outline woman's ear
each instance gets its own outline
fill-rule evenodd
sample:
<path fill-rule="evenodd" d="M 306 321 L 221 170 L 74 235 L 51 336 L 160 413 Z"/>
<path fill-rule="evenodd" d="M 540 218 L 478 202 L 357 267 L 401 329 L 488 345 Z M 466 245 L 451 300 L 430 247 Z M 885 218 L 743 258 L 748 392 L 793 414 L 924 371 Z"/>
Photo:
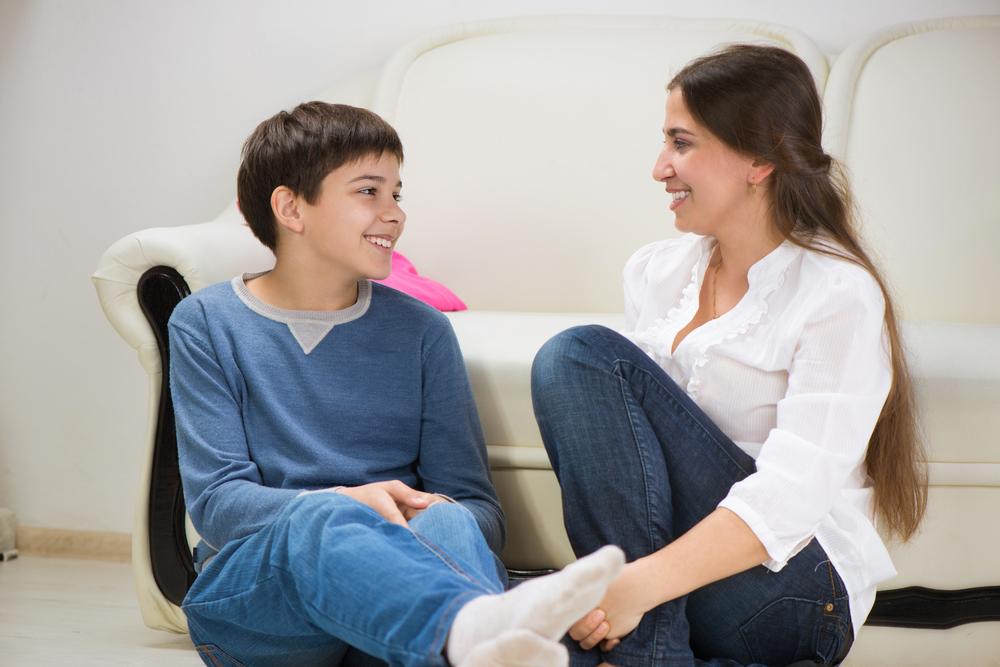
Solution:
<path fill-rule="evenodd" d="M 299 198 L 288 186 L 278 186 L 272 193 L 270 201 L 272 212 L 278 225 L 285 228 L 294 233 L 301 233 L 304 229 L 304 221 L 299 205 Z"/>
<path fill-rule="evenodd" d="M 753 185 L 759 185 L 770 176 L 774 169 L 774 164 L 757 159 L 752 162 L 748 176 L 748 184 Z"/>

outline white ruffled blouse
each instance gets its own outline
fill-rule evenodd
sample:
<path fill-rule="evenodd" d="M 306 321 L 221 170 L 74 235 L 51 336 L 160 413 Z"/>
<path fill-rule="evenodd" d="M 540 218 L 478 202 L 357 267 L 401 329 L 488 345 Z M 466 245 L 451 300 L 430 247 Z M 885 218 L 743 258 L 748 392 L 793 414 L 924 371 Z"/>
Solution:
<path fill-rule="evenodd" d="M 770 558 L 764 565 L 777 572 L 815 536 L 839 572 L 848 591 L 855 635 L 874 604 L 875 585 L 897 573 L 873 524 L 873 492 L 864 467 L 865 450 L 891 385 L 891 365 L 884 319 L 884 300 L 877 282 L 866 270 L 848 261 L 806 250 L 786 241 L 750 268 L 748 292 L 733 309 L 691 331 L 671 354 L 674 338 L 694 318 L 714 239 L 690 234 L 641 247 L 627 262 L 624 273 L 626 327 L 623 333 L 652 357 L 723 431 L 756 461 L 757 472 L 733 486 L 721 505 L 740 515 L 763 544 Z"/>

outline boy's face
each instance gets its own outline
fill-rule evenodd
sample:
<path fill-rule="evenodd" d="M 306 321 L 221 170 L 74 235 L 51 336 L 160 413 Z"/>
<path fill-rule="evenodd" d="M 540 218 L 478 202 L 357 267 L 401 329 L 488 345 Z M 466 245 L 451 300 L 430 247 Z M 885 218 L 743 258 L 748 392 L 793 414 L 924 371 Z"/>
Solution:
<path fill-rule="evenodd" d="M 401 185 L 398 160 L 391 154 L 367 156 L 357 161 L 343 165 L 329 173 L 322 181 L 320 195 L 315 204 L 309 204 L 302 199 L 300 205 L 305 225 L 304 235 L 311 252 L 316 254 L 321 261 L 336 266 L 356 278 L 384 279 L 390 274 L 392 250 L 403 231 L 406 216 L 399 206 Z"/>

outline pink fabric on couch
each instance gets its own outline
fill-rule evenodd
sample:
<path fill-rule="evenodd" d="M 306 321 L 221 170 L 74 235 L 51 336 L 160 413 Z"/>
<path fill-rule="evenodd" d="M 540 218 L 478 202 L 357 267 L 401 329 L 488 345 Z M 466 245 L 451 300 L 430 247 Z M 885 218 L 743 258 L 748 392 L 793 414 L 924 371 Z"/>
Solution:
<path fill-rule="evenodd" d="M 416 269 L 410 261 L 400 253 L 393 251 L 392 256 L 392 270 L 389 278 L 375 281 L 414 297 L 442 311 L 457 311 L 466 310 L 467 306 L 451 291 L 443 285 L 429 278 L 419 275 Z"/>

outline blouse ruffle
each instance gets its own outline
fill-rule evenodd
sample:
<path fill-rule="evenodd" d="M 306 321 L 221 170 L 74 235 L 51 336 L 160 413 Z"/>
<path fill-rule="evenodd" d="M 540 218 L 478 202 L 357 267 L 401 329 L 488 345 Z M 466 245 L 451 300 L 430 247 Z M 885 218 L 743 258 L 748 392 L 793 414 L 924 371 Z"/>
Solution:
<path fill-rule="evenodd" d="M 719 345 L 748 335 L 768 314 L 770 296 L 784 284 L 787 271 L 800 249 L 786 241 L 751 267 L 748 278 L 750 283 L 748 291 L 735 307 L 715 320 L 701 325 L 697 342 L 697 352 L 688 369 L 689 376 L 685 391 L 696 400 L 702 384 L 700 370 L 708 363 L 710 350 Z M 628 333 L 633 342 L 662 366 L 678 361 L 671 351 L 676 334 L 695 316 L 702 282 L 701 266 L 715 245 L 709 238 L 703 238 L 698 241 L 702 244 L 701 254 L 692 267 L 689 282 L 682 292 L 677 304 L 668 311 L 664 317 L 656 319 L 645 329 Z"/>

